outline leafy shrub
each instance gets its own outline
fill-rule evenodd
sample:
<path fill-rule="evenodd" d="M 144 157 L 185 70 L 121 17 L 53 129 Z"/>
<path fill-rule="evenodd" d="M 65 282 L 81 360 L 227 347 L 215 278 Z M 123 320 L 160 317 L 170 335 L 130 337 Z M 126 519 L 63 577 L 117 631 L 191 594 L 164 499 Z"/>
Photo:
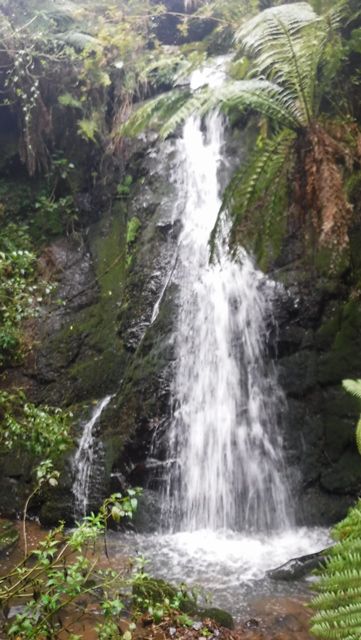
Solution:
<path fill-rule="evenodd" d="M 125 606 L 119 591 L 126 589 L 129 582 L 126 574 L 103 568 L 99 564 L 100 554 L 96 544 L 101 535 L 105 534 L 108 522 L 115 510 L 131 516 L 135 507 L 134 497 L 140 491 L 131 489 L 131 495 L 114 494 L 105 501 L 98 514 L 92 514 L 86 518 L 71 531 L 66 531 L 63 523 L 51 531 L 32 553 L 28 556 L 8 575 L 0 579 L 0 600 L 5 619 L 10 606 L 22 599 L 27 603 L 13 621 L 5 622 L 7 637 L 11 639 L 24 640 L 39 638 L 55 638 L 62 628 L 59 615 L 64 609 L 69 612 L 69 605 L 78 606 L 73 612 L 74 622 L 79 618 L 79 612 L 85 607 L 84 598 L 100 601 L 99 610 L 104 620 L 97 627 L 98 639 L 107 640 L 123 637 L 119 624 L 119 616 Z M 67 629 L 72 624 L 71 619 L 67 624 Z"/>
<path fill-rule="evenodd" d="M 19 391 L 12 393 L 5 391 L 0 391 L 0 446 L 8 450 L 20 449 L 28 452 L 37 458 L 55 458 L 65 451 L 71 442 L 69 435 L 69 429 L 71 414 L 57 408 L 53 408 L 46 405 L 37 406 L 27 400 L 23 392 Z"/>

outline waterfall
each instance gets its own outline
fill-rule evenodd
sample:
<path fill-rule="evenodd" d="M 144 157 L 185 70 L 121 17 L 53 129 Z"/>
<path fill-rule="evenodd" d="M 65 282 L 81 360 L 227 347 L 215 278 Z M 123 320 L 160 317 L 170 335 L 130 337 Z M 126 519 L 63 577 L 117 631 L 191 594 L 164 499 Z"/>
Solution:
<path fill-rule="evenodd" d="M 257 597 L 268 598 L 276 594 L 290 597 L 293 587 L 289 582 L 276 583 L 268 578 L 267 571 L 293 558 L 325 548 L 330 543 L 327 530 L 294 526 L 293 510 L 283 457 L 282 422 L 286 404 L 270 354 L 271 340 L 276 328 L 273 321 L 272 304 L 275 294 L 275 284 L 257 269 L 251 257 L 241 248 L 236 256 L 230 256 L 225 241 L 228 229 L 220 229 L 214 260 L 210 265 L 209 239 L 221 204 L 222 177 L 227 170 L 222 156 L 226 147 L 224 122 L 218 114 L 203 119 L 193 116 L 186 121 L 181 137 L 176 139 L 173 170 L 169 177 L 175 192 L 173 205 L 174 219 L 181 222 L 177 251 L 153 311 L 154 323 L 171 282 L 177 311 L 173 339 L 174 347 L 171 424 L 166 435 L 161 428 L 155 432 L 149 464 L 157 469 L 154 478 L 165 483 L 160 500 L 163 511 L 160 529 L 155 533 L 126 533 L 119 553 L 120 561 L 135 549 L 149 561 L 148 569 L 150 574 L 175 584 L 196 585 L 214 598 L 213 602 L 238 616 L 253 615 L 248 605 Z M 215 90 L 224 77 L 222 64 L 194 73 L 191 84 L 193 88 L 209 82 Z M 158 522 L 157 511 L 150 510 L 150 518 Z M 297 596 L 301 593 L 297 582 Z"/>
<path fill-rule="evenodd" d="M 282 441 L 280 430 L 284 401 L 274 367 L 267 356 L 267 340 L 272 323 L 271 284 L 255 267 L 250 257 L 242 249 L 235 260 L 231 258 L 224 242 L 218 242 L 216 264 L 209 264 L 209 238 L 220 207 L 219 169 L 222 158 L 224 127 L 221 115 L 213 114 L 202 124 L 201 117 L 192 116 L 187 120 L 178 144 L 178 167 L 176 182 L 183 205 L 183 229 L 179 244 L 177 275 L 179 290 L 179 311 L 176 332 L 176 370 L 173 388 L 173 417 L 169 439 L 169 459 L 174 460 L 167 481 L 168 524 L 172 530 L 223 529 L 262 531 L 287 527 L 293 519 L 282 457 Z M 211 78 L 209 72 L 204 77 L 199 71 L 193 80 L 198 86 Z M 216 81 L 222 80 L 218 71 Z"/>
<path fill-rule="evenodd" d="M 84 426 L 82 435 L 73 462 L 73 467 L 75 478 L 73 485 L 74 503 L 74 511 L 76 517 L 86 516 L 89 499 L 89 493 L 91 476 L 94 470 L 92 468 L 94 463 L 95 447 L 95 442 L 94 429 L 102 413 L 111 400 L 112 396 L 108 395 L 96 404 L 93 409 L 90 419 Z"/>

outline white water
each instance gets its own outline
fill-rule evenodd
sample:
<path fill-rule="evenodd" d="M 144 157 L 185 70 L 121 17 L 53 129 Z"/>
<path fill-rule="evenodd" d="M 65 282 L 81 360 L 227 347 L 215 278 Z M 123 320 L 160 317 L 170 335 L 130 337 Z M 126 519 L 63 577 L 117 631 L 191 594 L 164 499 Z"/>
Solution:
<path fill-rule="evenodd" d="M 272 320 L 272 311 L 269 297 L 270 285 L 262 274 L 255 269 L 251 260 L 243 250 L 235 261 L 230 256 L 224 243 L 218 242 L 216 264 L 209 265 L 209 238 L 221 205 L 218 176 L 223 140 L 223 122 L 219 115 L 214 114 L 206 120 L 206 132 L 202 131 L 201 119 L 193 116 L 187 121 L 178 148 L 179 163 L 177 180 L 180 198 L 184 200 L 183 229 L 179 246 L 177 275 L 180 289 L 176 344 L 177 367 L 174 385 L 174 414 L 170 437 L 170 459 L 176 460 L 168 479 L 167 496 L 170 506 L 169 522 L 172 529 L 195 530 L 202 528 L 263 531 L 290 526 L 293 520 L 282 456 L 280 425 L 284 401 L 273 367 L 267 361 L 267 339 Z M 199 71 L 195 82 L 200 82 Z"/>
<path fill-rule="evenodd" d="M 259 535 L 226 531 L 213 531 L 209 529 L 177 532 L 172 534 L 144 535 L 128 534 L 122 537 L 121 546 L 118 537 L 112 544 L 112 537 L 107 541 L 109 551 L 116 561 L 119 553 L 119 564 L 125 556 L 138 554 L 147 560 L 146 570 L 150 575 L 164 579 L 175 584 L 185 583 L 190 586 L 200 587 L 206 595 L 211 597 L 213 606 L 221 607 L 229 611 L 239 620 L 253 614 L 252 606 L 258 599 L 297 596 L 306 594 L 309 586 L 309 580 L 292 582 L 284 581 L 277 582 L 268 578 L 266 572 L 285 563 L 290 559 L 321 550 L 330 545 L 330 539 L 326 529 L 301 527 L 296 529 Z"/>
<path fill-rule="evenodd" d="M 94 406 L 90 420 L 84 426 L 82 435 L 73 462 L 73 467 L 75 478 L 73 486 L 74 502 L 74 511 L 76 517 L 86 516 L 89 499 L 89 488 L 95 452 L 94 447 L 95 443 L 94 428 L 103 411 L 111 400 L 112 396 L 108 395 Z"/>

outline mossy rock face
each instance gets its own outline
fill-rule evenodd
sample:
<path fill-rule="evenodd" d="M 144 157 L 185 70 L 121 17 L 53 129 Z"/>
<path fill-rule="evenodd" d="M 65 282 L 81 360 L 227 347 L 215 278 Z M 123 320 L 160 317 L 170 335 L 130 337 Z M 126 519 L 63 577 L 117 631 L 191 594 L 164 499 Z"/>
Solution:
<path fill-rule="evenodd" d="M 294 479 L 293 494 L 300 497 L 296 510 L 298 522 L 314 525 L 332 523 L 343 517 L 360 490 L 359 458 L 355 442 L 355 427 L 359 413 L 359 403 L 342 389 L 342 379 L 361 377 L 361 303 L 356 294 L 359 276 L 357 269 L 345 271 L 344 264 L 337 270 L 327 267 L 328 257 L 325 252 L 322 267 L 303 252 L 299 237 L 291 234 L 285 242 L 282 254 L 272 275 L 283 286 L 275 288 L 275 315 L 278 325 L 276 350 L 281 384 L 288 399 L 287 425 L 284 440 L 286 465 L 298 469 Z M 355 250 L 355 243 L 351 240 L 351 245 Z"/>
<path fill-rule="evenodd" d="M 232 615 L 226 611 L 222 609 L 212 607 L 204 610 L 200 611 L 199 615 L 203 618 L 210 618 L 215 621 L 219 625 L 229 629 L 234 629 L 234 621 Z"/>
<path fill-rule="evenodd" d="M 313 388 L 316 382 L 316 357 L 313 351 L 308 350 L 306 351 L 298 351 L 295 353 L 279 360 L 280 376 L 280 382 L 282 387 L 290 396 L 295 397 L 304 396 L 306 392 Z"/>
<path fill-rule="evenodd" d="M 13 522 L 4 519 L 0 519 L 0 556 L 4 554 L 10 550 L 19 540 L 19 534 L 14 525 Z"/>
<path fill-rule="evenodd" d="M 59 280 L 56 296 L 64 301 L 64 305 L 46 316 L 39 336 L 41 346 L 37 355 L 37 366 L 36 375 L 48 403 L 67 405 L 101 397 L 117 387 L 121 378 L 126 359 L 118 333 L 117 316 L 122 299 L 125 268 L 125 221 L 123 209 L 117 203 L 113 210 L 90 228 L 86 245 L 78 245 L 64 240 L 58 241 L 49 249 Z"/>

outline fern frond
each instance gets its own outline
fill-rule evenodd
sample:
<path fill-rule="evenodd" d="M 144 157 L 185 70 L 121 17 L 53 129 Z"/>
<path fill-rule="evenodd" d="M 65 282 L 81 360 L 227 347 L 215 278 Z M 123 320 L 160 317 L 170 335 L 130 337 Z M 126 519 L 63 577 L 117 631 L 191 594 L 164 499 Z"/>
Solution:
<path fill-rule="evenodd" d="M 346 590 L 339 589 L 333 590 L 327 590 L 321 593 L 314 597 L 310 605 L 312 609 L 319 610 L 325 610 L 330 609 L 332 610 L 335 606 L 335 602 L 339 601 L 345 604 L 349 602 L 361 601 L 361 585 L 356 587 L 351 587 Z"/>
<path fill-rule="evenodd" d="M 335 5 L 335 6 L 328 10 L 324 15 L 325 20 L 328 21 L 332 29 L 338 29 L 343 19 L 347 18 L 350 14 L 350 5 L 349 0 L 339 0 Z"/>
<path fill-rule="evenodd" d="M 278 174 L 285 162 L 286 156 L 286 152 L 289 148 L 291 143 L 295 138 L 295 134 L 291 131 L 286 129 L 277 135 L 264 141 L 262 148 L 256 148 L 246 164 L 239 169 L 235 174 L 225 192 L 223 207 L 228 209 L 232 212 L 236 223 L 240 221 L 243 216 L 252 206 L 257 200 L 259 196 L 263 196 Z"/>
<path fill-rule="evenodd" d="M 200 111 L 209 91 L 208 86 L 192 95 L 177 109 L 167 118 L 159 114 L 158 118 L 159 122 L 164 122 L 159 131 L 161 136 L 164 139 L 176 129 L 181 124 L 182 124 L 193 114 Z"/>
<path fill-rule="evenodd" d="M 285 4 L 266 9 L 255 16 L 242 25 L 235 33 L 235 40 L 236 44 L 242 43 L 242 45 L 250 51 L 258 51 L 266 46 L 270 39 L 279 37 L 278 26 L 279 20 L 289 25 L 291 35 L 295 34 L 301 29 L 320 20 L 320 17 L 316 13 L 308 2 L 297 2 L 292 4 Z"/>
<path fill-rule="evenodd" d="M 357 424 L 356 429 L 356 442 L 358 451 L 361 456 L 361 417 L 360 417 Z"/>
<path fill-rule="evenodd" d="M 203 87 L 192 93 L 187 90 L 173 90 L 145 103 L 134 112 L 118 133 L 129 136 L 135 136 L 148 127 L 158 128 L 161 136 L 165 138 L 194 113 L 204 114 L 216 109 L 220 109 L 227 113 L 233 109 L 243 110 L 252 109 L 291 129 L 298 129 L 302 123 L 302 113 L 293 99 L 292 95 L 277 84 L 264 80 L 251 79 L 243 81 L 227 81 L 216 92 L 207 86 Z"/>
<path fill-rule="evenodd" d="M 317 573 L 320 577 L 319 582 L 315 583 L 314 588 L 318 593 L 313 600 L 310 606 L 316 611 L 311 620 L 311 631 L 314 636 L 329 640 L 358 640 L 361 636 L 361 500 L 351 509 L 344 520 L 334 528 L 333 534 L 339 541 L 334 547 L 329 550 L 326 565 Z"/>
<path fill-rule="evenodd" d="M 361 400 L 361 379 L 351 380 L 353 379 L 346 379 L 342 381 L 344 389 L 359 400 Z M 361 456 L 361 415 L 356 426 L 356 442 L 358 450 Z"/>
<path fill-rule="evenodd" d="M 338 625 L 344 622 L 345 618 L 359 614 L 359 618 L 358 622 L 360 625 L 361 617 L 361 602 L 350 603 L 346 605 L 340 602 L 339 606 L 331 611 L 321 611 L 315 614 L 313 621 L 314 624 L 325 622 L 330 625 Z"/>
<path fill-rule="evenodd" d="M 342 381 L 343 388 L 347 391 L 347 392 L 351 394 L 355 397 L 361 400 L 361 379 L 354 380 L 350 379 L 346 379 Z"/>
<path fill-rule="evenodd" d="M 258 231 L 256 239 L 250 248 L 256 252 L 258 259 L 262 262 L 264 258 L 278 253 L 282 239 L 285 216 L 287 195 L 287 172 L 290 166 L 290 155 L 296 134 L 291 130 L 287 129 L 269 139 L 262 139 L 262 143 L 256 146 L 251 156 L 235 173 L 225 191 L 223 202 L 210 238 L 211 256 L 212 261 L 216 257 L 217 242 L 221 240 L 222 222 L 229 216 L 232 224 L 231 233 L 233 240 L 242 245 L 247 245 L 249 231 L 253 230 L 250 235 L 254 237 L 254 230 L 255 226 Z M 258 243 L 262 238 L 261 247 Z"/>
<path fill-rule="evenodd" d="M 302 2 L 270 8 L 264 11 L 241 27 L 236 36 L 236 40 L 241 46 L 243 52 L 253 59 L 255 73 L 263 75 L 288 88 L 302 105 L 305 123 L 310 121 L 313 106 L 316 76 L 316 71 L 326 42 L 329 27 L 326 20 L 316 14 L 308 3 Z"/>
<path fill-rule="evenodd" d="M 247 109 L 252 109 L 264 115 L 269 117 L 283 126 L 295 129 L 300 127 L 302 123 L 302 113 L 295 102 L 292 95 L 287 91 L 275 83 L 266 80 L 254 79 L 249 80 L 233 81 L 228 81 L 215 92 L 209 92 L 203 101 L 202 112 L 205 113 L 217 108 L 222 110 L 226 113 L 235 108 L 241 111 Z"/>
<path fill-rule="evenodd" d="M 146 129 L 152 127 L 159 128 L 160 123 L 164 122 L 164 120 L 172 117 L 191 97 L 190 91 L 186 90 L 175 89 L 165 94 L 163 94 L 142 104 L 128 119 L 120 128 L 117 132 L 119 135 L 132 137 L 137 135 Z"/>

